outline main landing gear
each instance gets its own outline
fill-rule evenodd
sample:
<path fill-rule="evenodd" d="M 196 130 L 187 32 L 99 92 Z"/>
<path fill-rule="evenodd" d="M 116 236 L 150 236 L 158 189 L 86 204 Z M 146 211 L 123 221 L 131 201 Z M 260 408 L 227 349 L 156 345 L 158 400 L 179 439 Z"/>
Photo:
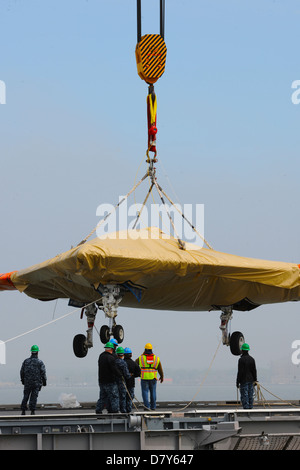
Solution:
<path fill-rule="evenodd" d="M 222 307 L 222 313 L 220 317 L 221 321 L 220 329 L 222 330 L 222 340 L 223 344 L 229 346 L 230 350 L 233 355 L 241 355 L 241 346 L 245 341 L 244 336 L 240 331 L 236 331 L 230 334 L 228 330 L 228 324 L 232 317 L 232 307 Z"/>
<path fill-rule="evenodd" d="M 84 312 L 86 316 L 88 326 L 87 335 L 79 334 L 74 337 L 73 344 L 73 349 L 75 356 L 82 358 L 86 356 L 89 348 L 93 347 L 93 329 L 98 308 L 104 311 L 105 315 L 109 320 L 109 325 L 103 325 L 100 330 L 99 336 L 102 343 L 104 344 L 108 342 L 112 335 L 120 345 L 124 339 L 124 331 L 122 326 L 116 324 L 117 308 L 122 299 L 121 287 L 114 285 L 107 285 L 101 289 L 102 299 L 102 304 L 98 305 L 98 303 L 93 303 L 82 309 L 81 314 L 81 319 Z"/>

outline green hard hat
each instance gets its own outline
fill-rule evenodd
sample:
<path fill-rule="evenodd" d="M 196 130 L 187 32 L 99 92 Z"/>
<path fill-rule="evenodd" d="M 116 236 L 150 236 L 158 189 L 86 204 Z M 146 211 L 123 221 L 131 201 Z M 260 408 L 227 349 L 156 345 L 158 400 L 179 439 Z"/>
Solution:
<path fill-rule="evenodd" d="M 119 347 L 121 346 L 117 347 L 116 352 L 117 355 L 123 355 L 124 354 L 124 350 L 123 347 Z"/>
<path fill-rule="evenodd" d="M 104 347 L 106 348 L 113 349 L 114 349 L 114 347 L 113 343 L 109 342 L 107 342 Z"/>
<path fill-rule="evenodd" d="M 245 343 L 244 343 L 241 348 L 242 351 L 246 351 L 250 350 L 249 344 Z"/>
<path fill-rule="evenodd" d="M 31 352 L 38 352 L 39 350 L 38 346 L 37 345 L 33 345 L 31 348 Z"/>

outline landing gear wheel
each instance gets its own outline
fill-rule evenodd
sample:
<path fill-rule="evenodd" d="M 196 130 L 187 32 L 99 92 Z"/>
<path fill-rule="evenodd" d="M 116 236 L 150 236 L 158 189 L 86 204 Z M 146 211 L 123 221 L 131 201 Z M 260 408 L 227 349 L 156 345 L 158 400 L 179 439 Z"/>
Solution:
<path fill-rule="evenodd" d="M 116 325 L 113 329 L 113 335 L 116 340 L 119 344 L 123 342 L 124 338 L 124 331 L 122 326 L 120 325 Z"/>
<path fill-rule="evenodd" d="M 244 342 L 245 342 L 244 337 L 242 333 L 238 331 L 234 332 L 233 332 L 230 337 L 230 349 L 232 354 L 235 355 L 240 355 L 241 353 L 241 347 Z"/>
<path fill-rule="evenodd" d="M 73 340 L 73 350 L 76 357 L 82 358 L 86 356 L 88 351 L 88 349 L 86 343 L 86 336 L 82 334 L 79 334 L 75 336 Z"/>
<path fill-rule="evenodd" d="M 103 325 L 100 330 L 100 339 L 103 344 L 106 344 L 110 339 L 110 334 L 109 327 L 107 325 Z"/>

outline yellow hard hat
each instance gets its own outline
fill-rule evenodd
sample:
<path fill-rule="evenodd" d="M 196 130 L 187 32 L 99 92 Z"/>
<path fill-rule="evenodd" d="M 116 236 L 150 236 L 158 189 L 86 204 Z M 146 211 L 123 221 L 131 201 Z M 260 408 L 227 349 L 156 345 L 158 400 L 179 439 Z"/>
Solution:
<path fill-rule="evenodd" d="M 145 346 L 145 349 L 152 349 L 152 345 L 149 343 L 148 342 Z"/>

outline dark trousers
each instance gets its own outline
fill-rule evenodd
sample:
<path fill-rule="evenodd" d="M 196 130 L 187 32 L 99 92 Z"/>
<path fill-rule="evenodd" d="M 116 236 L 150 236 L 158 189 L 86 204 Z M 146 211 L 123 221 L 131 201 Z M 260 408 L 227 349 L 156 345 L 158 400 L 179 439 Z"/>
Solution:
<path fill-rule="evenodd" d="M 119 400 L 120 413 L 125 413 L 127 412 L 126 407 L 126 400 L 127 392 L 123 382 L 119 381 L 118 382 Z"/>
<path fill-rule="evenodd" d="M 242 405 L 244 409 L 251 409 L 253 408 L 254 394 L 254 389 L 253 382 L 246 382 L 248 383 L 240 384 L 240 394 Z"/>
<path fill-rule="evenodd" d="M 24 385 L 23 401 L 22 399 L 21 408 L 24 412 L 27 408 L 27 403 L 29 399 L 29 409 L 32 411 L 36 409 L 37 399 L 39 394 L 40 388 L 40 386 L 33 385 L 31 386 L 26 385 L 25 387 Z"/>
<path fill-rule="evenodd" d="M 117 413 L 120 411 L 119 396 L 119 392 L 117 383 L 112 383 L 104 384 L 100 383 L 100 395 L 96 405 L 96 413 L 101 413 L 105 407 L 109 413 Z"/>

